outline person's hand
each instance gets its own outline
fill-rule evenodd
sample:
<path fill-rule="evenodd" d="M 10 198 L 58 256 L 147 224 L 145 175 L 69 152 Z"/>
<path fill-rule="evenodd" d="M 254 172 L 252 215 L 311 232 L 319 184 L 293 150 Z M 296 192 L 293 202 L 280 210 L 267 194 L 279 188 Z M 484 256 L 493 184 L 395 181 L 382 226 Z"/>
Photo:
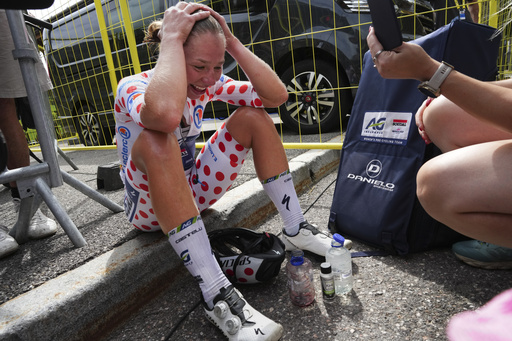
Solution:
<path fill-rule="evenodd" d="M 208 7 L 208 11 L 209 10 L 211 15 L 218 21 L 221 26 L 223 30 L 226 41 L 226 49 L 229 53 L 231 47 L 234 43 L 238 41 L 238 40 L 232 33 L 226 22 L 225 18 L 212 9 Z"/>
<path fill-rule="evenodd" d="M 392 79 L 414 79 L 422 81 L 430 79 L 437 69 L 439 63 L 431 58 L 420 45 L 405 42 L 400 46 L 391 51 L 384 50 L 375 33 L 373 27 L 370 27 L 369 33 L 367 37 L 367 41 L 375 66 L 382 77 Z"/>
<path fill-rule="evenodd" d="M 183 44 L 185 43 L 195 23 L 200 20 L 207 18 L 210 14 L 209 8 L 205 5 L 194 3 L 181 2 L 169 8 L 165 11 L 161 29 L 158 35 L 162 43 L 163 42 L 168 39 L 176 39 Z"/>
<path fill-rule="evenodd" d="M 425 129 L 423 121 L 423 115 L 425 110 L 432 101 L 434 99 L 430 97 L 426 100 L 425 100 L 417 111 L 415 118 L 416 124 L 418 128 L 418 131 L 420 135 L 425 142 L 426 144 L 430 144 L 432 142 L 426 132 Z"/>

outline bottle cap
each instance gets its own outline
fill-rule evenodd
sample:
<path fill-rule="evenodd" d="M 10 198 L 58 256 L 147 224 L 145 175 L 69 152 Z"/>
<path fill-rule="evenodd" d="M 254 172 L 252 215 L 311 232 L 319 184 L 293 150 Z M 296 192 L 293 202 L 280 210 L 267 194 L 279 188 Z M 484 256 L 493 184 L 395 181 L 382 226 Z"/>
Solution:
<path fill-rule="evenodd" d="M 336 232 L 333 236 L 334 241 L 335 241 L 340 244 L 342 244 L 339 246 L 343 246 L 345 242 L 345 238 L 341 235 L 337 233 Z"/>
<path fill-rule="evenodd" d="M 329 262 L 325 262 L 321 263 L 321 273 L 324 274 L 328 274 L 332 272 L 331 265 Z"/>
<path fill-rule="evenodd" d="M 304 252 L 301 250 L 293 250 L 291 253 L 291 258 L 290 263 L 295 266 L 298 266 L 303 264 L 304 262 Z"/>

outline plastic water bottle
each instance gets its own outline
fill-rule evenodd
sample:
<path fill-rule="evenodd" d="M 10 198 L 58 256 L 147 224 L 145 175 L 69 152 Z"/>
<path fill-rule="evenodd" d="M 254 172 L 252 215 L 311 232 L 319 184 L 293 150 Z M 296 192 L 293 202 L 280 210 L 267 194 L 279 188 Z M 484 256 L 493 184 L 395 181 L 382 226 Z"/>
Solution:
<path fill-rule="evenodd" d="M 339 234 L 334 234 L 330 249 L 326 253 L 326 262 L 330 262 L 334 276 L 335 288 L 336 295 L 343 295 L 349 293 L 352 289 L 353 285 L 352 270 L 352 263 L 350 251 L 343 246 L 345 241 L 344 237 Z"/>
<path fill-rule="evenodd" d="M 324 300 L 328 300 L 329 301 L 335 298 L 335 288 L 334 277 L 330 263 L 326 262 L 323 263 L 321 263 L 321 272 L 320 276 L 322 288 L 322 292 Z"/>
<path fill-rule="evenodd" d="M 288 281 L 288 286 L 290 298 L 293 304 L 300 306 L 306 306 L 312 303 L 315 299 L 315 293 L 312 264 L 310 260 L 304 257 L 304 252 L 301 250 L 295 250 L 291 252 L 291 259 L 286 266 Z"/>

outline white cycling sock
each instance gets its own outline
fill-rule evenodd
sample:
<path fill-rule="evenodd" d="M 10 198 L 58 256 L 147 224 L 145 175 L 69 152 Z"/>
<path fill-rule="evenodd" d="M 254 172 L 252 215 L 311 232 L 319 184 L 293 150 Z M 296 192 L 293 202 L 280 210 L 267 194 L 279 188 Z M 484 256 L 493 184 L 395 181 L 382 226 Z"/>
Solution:
<path fill-rule="evenodd" d="M 293 182 L 292 176 L 289 170 L 288 170 L 276 176 L 263 181 L 262 184 L 265 191 L 277 208 L 284 223 L 284 229 L 287 234 L 291 236 L 296 235 L 299 229 L 299 224 L 304 221 L 304 217 L 298 199 Z"/>
<path fill-rule="evenodd" d="M 205 301 L 211 309 L 213 306 L 212 302 L 214 297 L 220 293 L 220 289 L 232 285 L 222 271 L 212 252 L 210 243 L 201 216 L 197 216 L 183 223 L 168 233 L 169 241 L 177 254 L 183 261 L 187 269 L 198 282 Z"/>

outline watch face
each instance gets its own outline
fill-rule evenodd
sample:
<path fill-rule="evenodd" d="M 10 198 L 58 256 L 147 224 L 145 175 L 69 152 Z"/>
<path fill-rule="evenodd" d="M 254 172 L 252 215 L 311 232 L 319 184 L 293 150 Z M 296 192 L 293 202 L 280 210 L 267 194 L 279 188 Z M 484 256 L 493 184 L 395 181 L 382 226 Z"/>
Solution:
<path fill-rule="evenodd" d="M 430 97 L 435 98 L 437 97 L 436 91 L 432 88 L 426 84 L 421 84 L 418 86 L 418 90 L 424 94 Z"/>

